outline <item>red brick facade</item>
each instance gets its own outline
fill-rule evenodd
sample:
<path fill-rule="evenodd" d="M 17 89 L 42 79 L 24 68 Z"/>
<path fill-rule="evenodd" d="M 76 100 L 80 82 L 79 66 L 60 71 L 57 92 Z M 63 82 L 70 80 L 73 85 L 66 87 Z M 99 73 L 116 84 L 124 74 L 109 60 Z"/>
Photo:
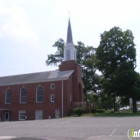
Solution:
<path fill-rule="evenodd" d="M 63 63 L 59 66 L 59 70 L 61 71 L 68 70 L 74 70 L 73 77 L 73 81 L 72 85 L 73 83 L 72 88 L 73 86 L 72 90 L 74 91 L 70 91 L 73 93 L 73 101 L 76 102 L 82 102 L 83 100 L 83 93 L 82 78 L 82 70 L 81 68 L 75 60 L 70 60 L 72 61 L 67 61 L 61 62 Z"/>
<path fill-rule="evenodd" d="M 59 109 L 60 112 L 59 117 L 67 116 L 70 109 L 73 108 L 73 104 L 76 102 L 82 102 L 83 100 L 83 92 L 81 67 L 78 65 L 76 61 L 72 60 L 71 61 L 67 61 L 63 62 L 62 63 L 59 67 L 59 71 L 74 70 L 73 74 L 70 76 L 68 80 L 51 81 L 34 83 L 10 85 L 2 86 L 0 86 L 0 117 L 1 121 L 5 121 L 6 113 L 10 114 L 9 115 L 8 121 L 15 121 L 19 120 L 19 111 L 21 110 L 25 110 L 26 112 L 27 120 L 35 120 L 35 111 L 38 110 L 42 110 L 43 114 L 42 119 L 48 119 L 49 117 L 53 118 L 57 117 L 55 115 L 55 109 Z M 43 102 L 41 103 L 36 103 L 36 90 L 40 85 L 43 89 Z M 11 97 L 11 103 L 9 104 L 5 104 L 5 94 L 7 89 L 11 89 L 12 92 Z M 26 89 L 26 103 L 20 103 L 20 92 L 23 87 Z M 52 94 L 56 95 L 55 96 L 55 102 L 51 102 L 50 99 L 50 95 Z M 55 88 L 51 90 L 50 86 L 53 82 L 55 84 Z"/>

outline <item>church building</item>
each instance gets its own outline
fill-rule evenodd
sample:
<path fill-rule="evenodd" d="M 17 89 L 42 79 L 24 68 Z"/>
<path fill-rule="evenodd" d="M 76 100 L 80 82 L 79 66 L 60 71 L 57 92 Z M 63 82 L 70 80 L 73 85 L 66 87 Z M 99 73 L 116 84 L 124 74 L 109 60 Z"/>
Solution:
<path fill-rule="evenodd" d="M 71 26 L 70 20 L 69 18 L 67 33 L 67 39 L 66 44 L 64 50 L 64 61 L 59 65 L 59 69 L 57 70 L 25 74 L 8 76 L 0 77 L 0 121 L 10 121 L 27 120 L 31 120 L 46 119 L 63 117 L 68 115 L 69 111 L 75 107 L 80 106 L 83 102 L 83 89 L 82 74 L 82 70 L 76 60 L 76 49 L 73 42 Z"/>

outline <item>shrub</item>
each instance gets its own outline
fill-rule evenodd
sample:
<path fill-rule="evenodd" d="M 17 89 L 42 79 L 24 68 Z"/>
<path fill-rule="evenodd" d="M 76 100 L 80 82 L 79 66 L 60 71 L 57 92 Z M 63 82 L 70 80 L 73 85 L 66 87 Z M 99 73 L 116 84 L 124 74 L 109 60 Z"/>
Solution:
<path fill-rule="evenodd" d="M 84 113 L 84 109 L 82 108 L 74 108 L 73 110 L 74 114 L 75 114 L 79 116 L 80 116 Z"/>
<path fill-rule="evenodd" d="M 84 113 L 91 113 L 91 108 L 89 107 L 84 109 Z"/>
<path fill-rule="evenodd" d="M 96 109 L 96 113 L 105 113 L 105 109 Z"/>
<path fill-rule="evenodd" d="M 113 110 L 111 111 L 110 112 L 110 113 L 114 113 L 114 110 Z"/>
<path fill-rule="evenodd" d="M 91 111 L 91 113 L 96 113 L 96 109 L 94 108 L 92 108 Z"/>

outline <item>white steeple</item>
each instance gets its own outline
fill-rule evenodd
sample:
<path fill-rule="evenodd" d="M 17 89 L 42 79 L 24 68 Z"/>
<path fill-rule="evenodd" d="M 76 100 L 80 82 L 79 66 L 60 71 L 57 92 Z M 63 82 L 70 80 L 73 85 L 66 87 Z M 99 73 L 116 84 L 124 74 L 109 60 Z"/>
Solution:
<path fill-rule="evenodd" d="M 67 33 L 67 40 L 66 44 L 64 48 L 64 61 L 75 60 L 76 60 L 76 49 L 73 42 L 72 33 L 70 20 L 69 18 Z"/>

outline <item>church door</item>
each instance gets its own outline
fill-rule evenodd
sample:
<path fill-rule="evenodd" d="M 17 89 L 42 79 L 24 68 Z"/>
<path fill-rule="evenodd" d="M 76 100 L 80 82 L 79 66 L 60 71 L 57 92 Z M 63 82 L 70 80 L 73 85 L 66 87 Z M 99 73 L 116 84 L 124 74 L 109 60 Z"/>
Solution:
<path fill-rule="evenodd" d="M 59 118 L 60 116 L 60 111 L 61 110 L 57 109 L 55 111 L 55 118 Z"/>
<path fill-rule="evenodd" d="M 5 112 L 4 115 L 4 121 L 9 121 L 9 112 Z"/>

